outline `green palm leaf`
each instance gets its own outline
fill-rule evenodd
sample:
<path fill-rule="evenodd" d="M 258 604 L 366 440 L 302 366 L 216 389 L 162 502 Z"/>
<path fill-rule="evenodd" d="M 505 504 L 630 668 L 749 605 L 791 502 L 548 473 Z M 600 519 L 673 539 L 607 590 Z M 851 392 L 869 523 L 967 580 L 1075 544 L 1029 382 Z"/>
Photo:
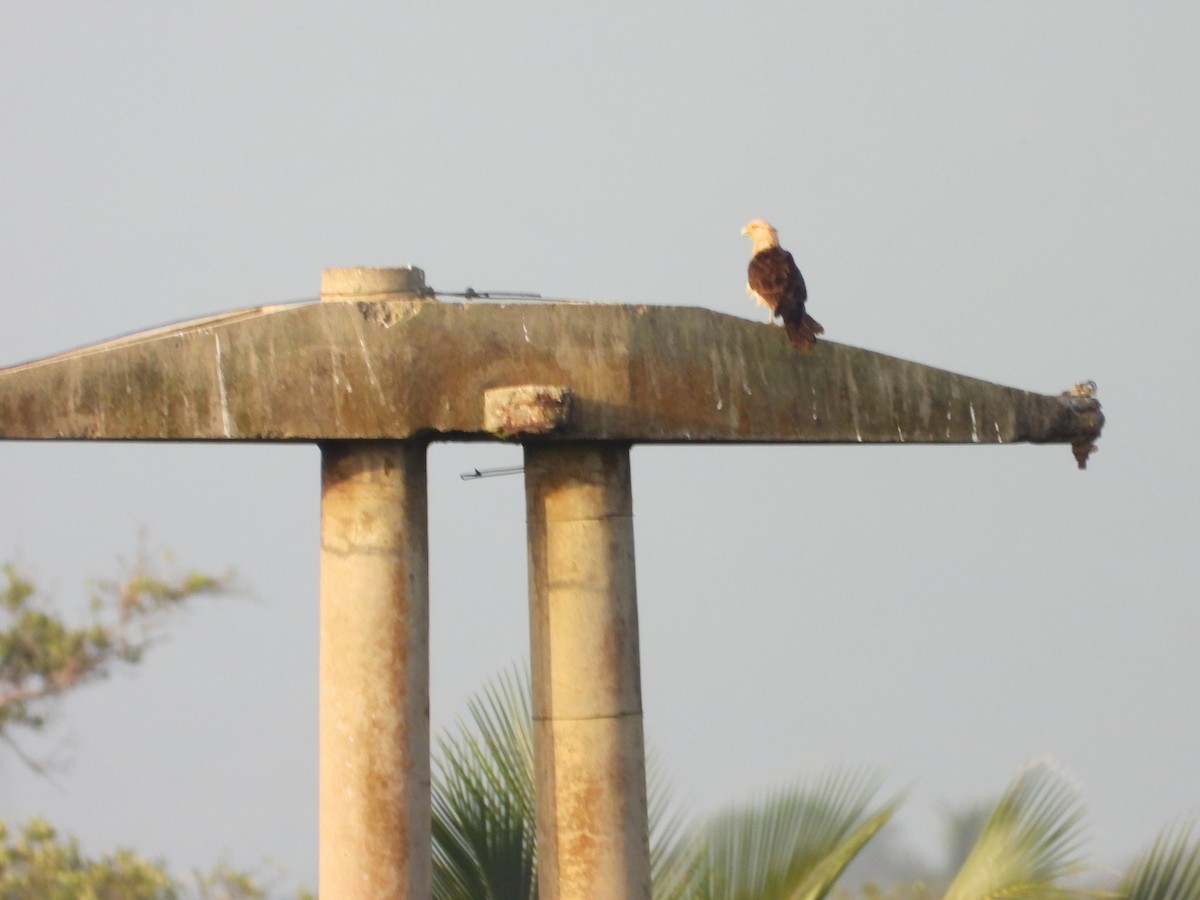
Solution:
<path fill-rule="evenodd" d="M 1192 840 L 1193 825 L 1188 825 L 1175 830 L 1169 829 L 1160 834 L 1149 852 L 1135 862 L 1124 876 L 1119 889 L 1120 895 L 1130 900 L 1192 900 L 1200 895 L 1200 838 Z"/>
<path fill-rule="evenodd" d="M 687 834 L 687 817 L 685 811 L 675 802 L 675 792 L 658 755 L 647 751 L 647 788 L 652 897 L 682 897 L 678 886 L 669 886 L 680 870 L 678 859 L 684 851 Z"/>
<path fill-rule="evenodd" d="M 833 774 L 809 787 L 799 785 L 713 817 L 694 831 L 671 858 L 671 865 L 655 882 L 655 896 L 663 900 L 819 900 L 826 895 L 851 859 L 893 814 L 895 801 L 873 811 L 869 807 L 879 785 L 878 777 L 859 774 Z"/>
<path fill-rule="evenodd" d="M 1080 857 L 1082 808 L 1075 790 L 1058 774 L 1047 766 L 1036 766 L 1021 773 L 1001 798 L 946 893 L 945 900 L 985 900 L 1002 897 L 1017 900 L 1053 900 L 1096 895 L 1062 885 L 1062 879 L 1081 870 Z"/>
<path fill-rule="evenodd" d="M 439 740 L 432 785 L 434 897 L 444 900 L 528 900 L 536 895 L 533 765 L 528 675 L 512 671 L 505 673 L 468 703 L 469 723 L 460 722 L 456 734 Z"/>
<path fill-rule="evenodd" d="M 797 785 L 740 809 L 718 815 L 698 827 L 686 828 L 684 817 L 673 803 L 660 766 L 652 756 L 647 765 L 653 895 L 660 900 L 822 900 L 850 861 L 893 814 L 895 802 L 871 810 L 880 779 L 862 774 L 834 774 L 809 786 Z M 537 897 L 532 743 L 528 673 L 505 672 L 468 704 L 468 714 L 452 735 L 438 740 L 433 776 L 433 815 L 434 897 L 440 900 L 530 900 Z"/>
<path fill-rule="evenodd" d="M 823 900 L 847 866 L 877 832 L 889 821 L 899 802 L 898 798 L 890 802 L 878 812 L 868 818 L 839 842 L 818 862 L 813 866 L 808 875 L 796 888 L 788 900 Z"/>

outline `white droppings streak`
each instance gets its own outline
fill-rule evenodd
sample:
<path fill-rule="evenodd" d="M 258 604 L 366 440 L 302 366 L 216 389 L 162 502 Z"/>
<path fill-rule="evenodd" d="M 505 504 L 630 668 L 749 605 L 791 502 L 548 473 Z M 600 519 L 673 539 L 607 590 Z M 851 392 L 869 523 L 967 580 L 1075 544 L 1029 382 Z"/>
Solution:
<path fill-rule="evenodd" d="M 723 398 L 721 392 L 721 386 L 717 374 L 720 368 L 714 360 L 714 364 L 711 369 L 713 377 L 712 388 L 713 395 L 716 397 L 716 409 L 719 411 L 723 409 Z"/>
<path fill-rule="evenodd" d="M 231 437 L 231 424 L 226 386 L 223 371 L 222 352 L 219 334 L 214 334 L 215 346 L 216 368 L 221 409 L 223 433 L 225 437 Z"/>
<path fill-rule="evenodd" d="M 972 426 L 972 441 L 978 443 L 980 439 L 978 431 L 976 414 L 973 407 L 973 404 L 969 404 L 969 409 Z"/>
<path fill-rule="evenodd" d="M 524 338 L 527 343 L 531 343 L 531 338 L 526 325 L 524 321 L 522 323 L 522 327 L 524 334 Z"/>
<path fill-rule="evenodd" d="M 374 370 L 372 362 L 372 357 L 365 344 L 365 339 L 361 333 L 358 340 L 363 354 L 363 359 L 372 384 L 378 391 L 380 388 L 380 383 Z"/>

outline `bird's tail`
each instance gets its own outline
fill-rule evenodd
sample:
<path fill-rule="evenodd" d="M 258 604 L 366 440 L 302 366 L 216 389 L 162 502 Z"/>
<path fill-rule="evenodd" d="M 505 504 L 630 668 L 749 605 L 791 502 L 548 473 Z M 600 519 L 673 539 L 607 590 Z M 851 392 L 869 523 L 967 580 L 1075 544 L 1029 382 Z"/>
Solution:
<path fill-rule="evenodd" d="M 824 328 L 814 319 L 806 313 L 801 313 L 798 317 L 791 319 L 785 319 L 784 324 L 786 332 L 791 342 L 800 353 L 809 354 L 817 341 L 817 336 L 824 333 Z"/>

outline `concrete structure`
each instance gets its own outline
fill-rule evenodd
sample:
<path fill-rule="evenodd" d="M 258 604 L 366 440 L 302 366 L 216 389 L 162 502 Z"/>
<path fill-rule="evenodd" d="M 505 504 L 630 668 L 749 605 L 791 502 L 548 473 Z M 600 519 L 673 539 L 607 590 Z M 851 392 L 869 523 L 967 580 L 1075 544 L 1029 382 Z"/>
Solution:
<path fill-rule="evenodd" d="M 322 446 L 320 665 L 320 890 L 332 897 L 407 897 L 430 896 L 429 617 L 425 447 L 411 442 L 334 442 Z"/>
<path fill-rule="evenodd" d="M 427 897 L 431 894 L 429 680 L 429 623 L 426 446 L 422 442 L 333 440 L 322 442 L 321 569 L 319 720 L 320 766 L 319 893 L 333 897 Z M 425 286 L 418 269 L 330 269 L 323 273 L 321 301 L 371 302 L 411 298 Z"/>
<path fill-rule="evenodd" d="M 0 440 L 311 441 L 322 447 L 320 892 L 323 898 L 426 897 L 430 894 L 427 563 L 425 447 L 432 440 L 521 441 L 526 451 L 540 893 L 543 898 L 649 897 L 649 877 L 629 456 L 633 443 L 1069 443 L 1082 463 L 1104 423 L 1098 402 L 1089 394 L 1048 396 L 1012 389 L 823 340 L 807 358 L 797 355 L 779 329 L 694 308 L 581 304 L 442 303 L 427 295 L 420 269 L 328 269 L 320 302 L 258 308 L 193 320 L 0 371 Z"/>
<path fill-rule="evenodd" d="M 629 448 L 625 443 L 595 442 L 525 445 L 536 805 L 540 896 L 638 898 L 651 896 Z"/>

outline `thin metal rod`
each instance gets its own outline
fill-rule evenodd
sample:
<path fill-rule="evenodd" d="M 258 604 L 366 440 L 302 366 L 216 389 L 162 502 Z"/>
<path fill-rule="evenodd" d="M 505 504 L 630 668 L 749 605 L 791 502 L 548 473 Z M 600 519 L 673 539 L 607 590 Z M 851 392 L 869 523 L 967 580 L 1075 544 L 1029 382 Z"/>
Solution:
<path fill-rule="evenodd" d="M 428 898 L 431 894 L 427 503 L 425 445 L 416 443 L 355 441 L 322 444 L 322 498 L 320 645 L 320 768 L 319 895 L 324 898 Z"/>
<path fill-rule="evenodd" d="M 469 287 L 460 292 L 450 291 L 441 291 L 429 286 L 423 291 L 423 296 L 448 296 L 461 297 L 467 299 L 543 299 L 542 294 L 534 292 L 488 291 L 481 292 Z"/>
<path fill-rule="evenodd" d="M 525 447 L 539 895 L 544 900 L 589 900 L 600 897 L 649 899 L 650 877 L 629 447 L 609 442 L 529 444 Z"/>
<path fill-rule="evenodd" d="M 468 472 L 460 473 L 460 480 L 473 480 L 477 479 L 510 475 L 523 473 L 524 466 L 509 466 L 507 467 L 498 467 L 481 469 L 476 468 Z"/>

